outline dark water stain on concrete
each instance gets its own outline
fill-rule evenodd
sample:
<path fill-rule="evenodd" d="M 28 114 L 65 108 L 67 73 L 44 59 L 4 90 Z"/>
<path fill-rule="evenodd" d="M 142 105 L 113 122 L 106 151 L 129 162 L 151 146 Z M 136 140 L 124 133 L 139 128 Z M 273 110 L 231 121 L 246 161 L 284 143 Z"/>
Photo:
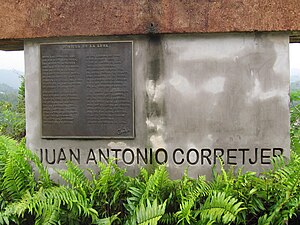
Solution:
<path fill-rule="evenodd" d="M 147 114 L 146 115 L 147 119 L 151 120 L 155 120 L 164 116 L 165 112 L 165 107 L 164 96 L 160 96 L 155 101 L 153 94 L 155 95 L 159 86 L 163 81 L 163 77 L 165 72 L 164 69 L 164 60 L 162 35 L 151 32 L 148 34 L 147 59 L 147 74 L 145 82 L 149 84 L 148 88 L 153 88 L 153 90 L 148 90 L 145 100 L 146 102 L 146 110 Z M 157 132 L 157 129 L 148 130 L 148 137 Z M 150 141 L 149 139 L 148 144 L 151 145 Z M 149 95 L 151 91 L 151 96 Z"/>

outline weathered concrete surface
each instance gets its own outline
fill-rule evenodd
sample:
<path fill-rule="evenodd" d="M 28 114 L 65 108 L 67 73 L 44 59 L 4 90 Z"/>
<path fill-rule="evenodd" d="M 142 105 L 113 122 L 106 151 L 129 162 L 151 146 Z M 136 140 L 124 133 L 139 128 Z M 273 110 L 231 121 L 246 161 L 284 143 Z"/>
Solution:
<path fill-rule="evenodd" d="M 23 39 L 45 37 L 78 36 L 122 35 L 137 34 L 145 34 L 153 32 L 162 33 L 186 33 L 229 32 L 268 31 L 300 31 L 300 0 L 200 0 L 142 0 L 138 1 L 134 0 L 89 0 L 85 1 L 79 0 L 1 0 L 0 15 L 0 39 Z"/>
<path fill-rule="evenodd" d="M 283 152 L 284 156 L 289 156 L 289 56 L 288 52 L 289 38 L 288 34 L 270 34 L 177 35 L 110 37 L 105 37 L 90 39 L 82 39 L 26 41 L 25 46 L 26 81 L 26 98 L 27 144 L 29 148 L 38 153 L 49 168 L 63 168 L 67 159 L 79 163 L 84 168 L 95 168 L 95 160 L 104 160 L 103 155 L 119 158 L 118 164 L 126 167 L 131 174 L 136 174 L 139 166 L 148 166 L 165 161 L 173 178 L 181 176 L 188 166 L 190 175 L 195 177 L 202 174 L 210 176 L 212 167 L 219 154 L 227 166 L 243 166 L 245 170 L 262 171 L 270 167 L 270 156 Z M 63 41 L 107 41 L 133 40 L 133 76 L 134 82 L 136 137 L 132 140 L 67 140 L 41 139 L 41 84 L 39 43 Z M 143 152 L 146 147 L 148 152 L 146 164 L 138 155 L 138 151 Z M 74 157 L 78 153 L 79 160 Z M 99 156 L 100 148 L 103 154 Z"/>

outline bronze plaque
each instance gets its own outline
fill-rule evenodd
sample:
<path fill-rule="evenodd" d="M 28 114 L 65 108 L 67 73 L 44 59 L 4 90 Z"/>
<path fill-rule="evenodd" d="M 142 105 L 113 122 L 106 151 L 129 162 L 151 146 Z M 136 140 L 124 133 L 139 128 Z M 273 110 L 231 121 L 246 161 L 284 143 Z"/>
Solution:
<path fill-rule="evenodd" d="M 132 42 L 102 42 L 100 43 L 74 43 L 52 44 L 43 44 L 40 46 L 41 54 L 41 81 L 42 103 L 42 138 L 134 138 L 134 124 L 132 72 Z"/>

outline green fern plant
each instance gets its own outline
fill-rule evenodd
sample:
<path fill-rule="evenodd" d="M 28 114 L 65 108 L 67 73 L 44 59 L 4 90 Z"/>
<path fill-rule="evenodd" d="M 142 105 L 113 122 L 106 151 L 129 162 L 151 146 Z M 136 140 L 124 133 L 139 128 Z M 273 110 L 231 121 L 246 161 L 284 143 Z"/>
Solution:
<path fill-rule="evenodd" d="M 141 210 L 145 208 L 145 204 L 149 208 L 151 208 L 151 205 L 159 204 L 161 207 L 166 204 L 166 200 L 171 199 L 172 194 L 171 187 L 171 181 L 168 176 L 169 175 L 167 171 L 165 166 L 160 166 L 155 169 L 154 173 L 150 175 L 146 169 L 141 168 L 140 172 L 140 176 L 130 182 L 129 189 L 129 196 L 125 205 L 125 207 L 128 212 L 128 216 L 126 222 L 129 225 L 137 223 L 137 214 L 142 218 Z M 160 210 L 156 211 L 152 211 L 158 213 L 156 218 L 161 218 Z M 147 224 L 147 221 L 142 221 L 146 224 Z M 147 214 L 143 216 L 147 218 Z M 166 206 L 162 207 L 165 208 Z"/>
<path fill-rule="evenodd" d="M 112 225 L 115 221 L 119 221 L 120 223 L 120 218 L 118 218 L 119 213 L 117 214 L 116 214 L 110 217 L 99 219 L 97 219 L 94 223 L 94 224 L 99 225 Z"/>
<path fill-rule="evenodd" d="M 67 220 L 68 223 L 73 224 L 80 224 L 79 221 L 75 223 L 76 218 L 81 218 L 82 221 L 86 220 L 86 218 L 91 218 L 91 221 L 96 221 L 98 218 L 98 214 L 96 210 L 92 208 L 87 199 L 82 195 L 75 190 L 69 188 L 64 186 L 55 186 L 50 188 L 44 189 L 42 188 L 38 191 L 33 194 L 27 192 L 20 201 L 15 202 L 6 207 L 4 215 L 9 218 L 15 215 L 21 218 L 27 213 L 33 215 L 37 221 L 44 221 L 44 223 L 51 222 L 46 219 L 56 219 L 55 221 L 56 223 L 62 220 Z M 75 215 L 66 219 L 67 218 L 59 215 L 63 215 L 64 211 L 68 211 L 70 215 Z M 48 207 L 50 206 L 56 206 L 54 207 Z"/>
<path fill-rule="evenodd" d="M 123 201 L 126 199 L 127 187 L 128 182 L 132 178 L 124 176 L 125 170 L 120 169 L 115 163 L 114 159 L 110 159 L 107 165 L 98 161 L 99 171 L 96 175 L 93 171 L 90 171 L 92 179 L 87 179 L 85 172 L 71 162 L 67 162 L 67 169 L 58 171 L 59 175 L 66 181 L 66 185 L 73 189 L 77 191 L 83 196 L 98 213 L 100 219 L 96 219 L 94 223 L 98 224 L 108 224 L 113 222 L 122 224 L 122 222 L 117 216 L 125 217 L 125 213 L 123 205 Z"/>
<path fill-rule="evenodd" d="M 60 176 L 66 183 L 66 185 L 73 189 L 77 190 L 79 192 L 86 197 L 87 197 L 88 192 L 90 191 L 90 181 L 85 175 L 83 170 L 70 161 L 69 160 L 66 164 L 67 168 L 66 170 L 59 170 L 57 171 Z"/>
<path fill-rule="evenodd" d="M 285 224 L 291 218 L 296 215 L 297 211 L 299 212 L 300 202 L 300 163 L 300 156 L 296 155 L 292 155 L 292 159 L 289 164 L 285 165 L 284 163 L 281 163 L 285 160 L 281 157 L 276 158 L 273 160 L 274 170 L 270 171 L 265 174 L 266 178 L 265 180 L 270 181 L 267 183 L 268 187 L 269 209 L 264 215 L 259 218 L 259 224 Z"/>
<path fill-rule="evenodd" d="M 37 185 L 35 181 L 34 176 L 31 165 L 29 164 L 28 159 L 23 156 L 28 154 L 28 150 L 19 145 L 13 140 L 7 137 L 0 136 L 0 185 L 1 199 L 7 203 L 21 199 L 24 194 L 28 191 L 34 191 Z"/>
<path fill-rule="evenodd" d="M 238 199 L 236 199 L 230 196 L 225 196 L 227 195 L 223 192 L 218 192 L 214 191 L 206 200 L 205 202 L 198 212 L 199 212 L 201 217 L 201 221 L 211 224 L 215 223 L 218 224 L 229 224 L 235 221 L 238 217 L 238 215 L 241 211 L 246 209 L 247 208 L 241 207 L 243 203 L 238 201 Z"/>
<path fill-rule="evenodd" d="M 128 187 L 129 183 L 133 178 L 125 175 L 125 170 L 120 168 L 116 165 L 114 160 L 110 160 L 108 164 L 106 165 L 100 162 L 98 164 L 100 171 L 98 175 L 95 175 L 92 171 L 92 180 L 89 193 L 91 202 L 94 206 L 94 208 L 98 211 L 100 218 L 110 217 L 120 212 L 120 216 L 124 218 L 126 214 L 123 204 L 125 203 L 128 192 Z"/>
<path fill-rule="evenodd" d="M 48 172 L 44 168 L 35 155 L 25 148 L 24 143 L 18 144 L 12 139 L 5 137 L 0 137 L 0 191 L 1 201 L 0 224 L 9 224 L 9 222 L 13 222 L 17 224 L 32 224 L 34 220 L 36 224 L 47 224 L 64 223 L 66 212 L 73 217 L 65 222 L 72 224 L 79 224 L 83 221 L 96 221 L 98 218 L 98 213 L 92 207 L 87 197 L 76 190 L 67 187 L 54 185 L 49 176 Z M 39 174 L 35 174 L 32 165 L 35 169 Z M 78 223 L 74 222 L 78 219 Z"/>
<path fill-rule="evenodd" d="M 209 195 L 211 188 L 211 186 L 206 182 L 205 177 L 201 176 L 196 179 L 192 179 L 188 177 L 187 172 L 186 170 L 185 173 L 183 177 L 180 182 L 178 190 L 179 190 L 177 195 L 178 197 L 180 208 L 174 215 L 177 219 L 177 223 L 182 225 L 187 224 L 192 224 L 198 221 L 197 214 L 197 210 L 200 206 L 201 202 Z"/>
<path fill-rule="evenodd" d="M 128 225 L 165 224 L 197 225 L 204 224 L 245 224 L 250 225 L 285 224 L 287 220 L 296 218 L 299 214 L 300 202 L 300 156 L 293 154 L 289 162 L 282 157 L 275 157 L 272 161 L 272 169 L 259 175 L 253 172 L 225 170 L 222 164 L 219 171 L 214 171 L 214 179 L 210 182 L 206 181 L 204 177 L 193 179 L 187 176 L 187 171 L 181 180 L 170 180 L 168 171 L 165 166 L 159 166 L 151 173 L 142 168 L 138 177 L 130 177 L 125 175 L 125 171 L 117 166 L 114 160 L 110 160 L 107 164 L 98 163 L 100 173 L 90 172 L 91 179 L 87 177 L 87 172 L 71 162 L 66 162 L 67 170 L 57 170 L 61 178 L 65 181 L 64 185 L 55 184 L 51 179 L 47 171 L 36 156 L 26 148 L 24 142 L 18 143 L 9 138 L 0 136 L 0 224 L 42 224 L 66 224 L 75 225 L 90 224 L 113 225 L 124 224 Z"/>
<path fill-rule="evenodd" d="M 144 203 L 141 203 L 141 204 L 137 210 L 136 212 L 137 222 L 138 225 L 157 225 L 158 222 L 165 212 L 166 205 L 166 201 L 162 204 L 158 205 L 158 203 L 156 199 L 152 202 L 154 203 L 150 203 L 149 198 L 147 201 L 147 206 L 144 205 Z"/>

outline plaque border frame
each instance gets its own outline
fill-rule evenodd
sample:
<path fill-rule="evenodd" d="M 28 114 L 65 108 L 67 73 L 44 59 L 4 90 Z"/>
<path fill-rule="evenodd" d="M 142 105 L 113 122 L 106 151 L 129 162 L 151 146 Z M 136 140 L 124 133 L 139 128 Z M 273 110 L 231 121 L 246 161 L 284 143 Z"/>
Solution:
<path fill-rule="evenodd" d="M 63 140 L 74 139 L 80 140 L 78 139 L 101 139 L 103 140 L 114 139 L 114 140 L 119 139 L 125 140 L 126 139 L 135 139 L 136 135 L 135 126 L 135 79 L 134 72 L 135 74 L 134 67 L 134 41 L 132 40 L 122 40 L 110 41 L 106 41 L 100 40 L 102 41 L 76 41 L 50 42 L 40 43 L 39 46 L 39 55 L 40 63 L 39 61 L 40 67 L 39 65 L 40 79 L 40 110 L 41 120 L 40 124 L 41 128 L 41 138 L 44 139 L 59 139 Z M 98 44 L 105 43 L 131 43 L 131 82 L 132 108 L 132 135 L 128 136 L 59 136 L 43 135 L 43 131 L 42 124 L 43 118 L 42 91 L 42 69 L 41 50 L 41 46 L 44 45 L 53 45 L 74 44 L 85 44 L 87 43 L 100 43 Z"/>

